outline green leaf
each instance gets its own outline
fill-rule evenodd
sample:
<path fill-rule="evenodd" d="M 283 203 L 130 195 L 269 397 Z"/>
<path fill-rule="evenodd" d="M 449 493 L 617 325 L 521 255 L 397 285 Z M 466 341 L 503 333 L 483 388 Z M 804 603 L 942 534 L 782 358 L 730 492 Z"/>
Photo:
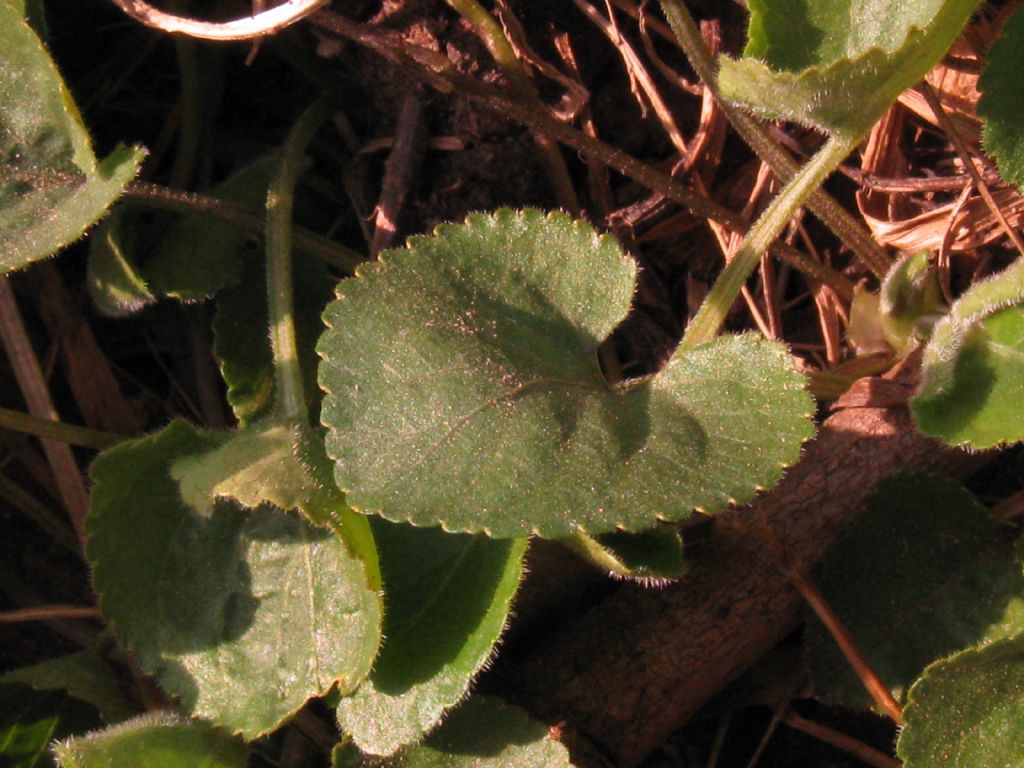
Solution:
<path fill-rule="evenodd" d="M 37 690 L 65 690 L 74 698 L 92 705 L 99 711 L 105 722 L 112 723 L 128 719 L 137 713 L 137 708 L 126 699 L 104 663 L 97 649 L 93 647 L 76 653 L 13 670 L 0 677 L 0 683 L 20 683 L 28 685 Z"/>
<path fill-rule="evenodd" d="M 238 281 L 241 273 L 241 252 L 250 234 L 246 227 L 204 215 L 192 214 L 177 218 L 143 269 L 154 291 L 161 294 L 184 300 L 195 300 L 207 298 L 223 288 Z M 245 165 L 213 189 L 211 194 L 221 200 L 259 212 L 264 207 L 269 179 L 275 164 L 275 157 L 265 157 Z"/>
<path fill-rule="evenodd" d="M 14 5 L 4 2 L 0 4 L 0 273 L 12 271 L 49 255 L 82 235 L 104 212 L 135 175 L 143 154 L 139 148 L 119 148 L 98 164 L 79 114 L 55 67 L 39 40 Z"/>
<path fill-rule="evenodd" d="M 760 113 L 813 125 L 829 133 L 856 138 L 868 130 L 902 91 L 916 83 L 942 58 L 979 4 L 978 0 L 922 0 L 894 3 L 889 0 L 751 0 L 748 43 L 741 60 L 722 57 L 719 76 L 723 95 Z"/>
<path fill-rule="evenodd" d="M 169 713 L 152 713 L 108 729 L 57 743 L 53 749 L 61 768 L 180 768 L 185 765 L 194 768 L 244 768 L 247 762 L 247 751 L 244 743 L 204 724 L 187 722 Z"/>
<path fill-rule="evenodd" d="M 87 276 L 87 285 L 94 304 L 104 314 L 116 317 L 131 314 L 156 301 L 156 297 L 151 293 L 133 256 L 137 240 L 137 227 L 135 215 L 132 209 L 120 205 L 96 229 L 90 237 Z"/>
<path fill-rule="evenodd" d="M 1024 187 L 1024 124 L 1020 112 L 1020 105 L 1024 95 L 1024 84 L 1020 76 L 1024 63 L 1024 13 L 1016 11 L 1004 27 L 1002 33 L 987 52 L 987 64 L 977 84 L 982 93 L 976 109 L 984 121 L 983 142 L 986 153 L 994 157 L 1003 178 L 1019 187 Z"/>
<path fill-rule="evenodd" d="M 238 283 L 220 292 L 216 300 L 216 312 L 213 325 L 215 335 L 214 350 L 220 362 L 221 372 L 227 387 L 227 399 L 240 423 L 244 425 L 268 414 L 273 404 L 274 375 L 270 343 L 267 332 L 269 320 L 267 306 L 264 258 L 250 252 L 245 255 L 241 279 Z M 321 392 L 316 382 L 317 357 L 315 345 L 324 328 L 320 317 L 324 308 L 333 295 L 333 283 L 322 260 L 301 251 L 296 251 L 293 258 L 294 302 L 294 316 L 307 402 L 311 404 L 313 421 L 318 421 Z"/>
<path fill-rule="evenodd" d="M 905 768 L 1019 768 L 1024 765 L 1024 636 L 1018 636 L 979 648 L 964 651 L 930 666 L 910 691 L 904 714 L 905 727 L 901 731 L 896 750 Z"/>
<path fill-rule="evenodd" d="M 1020 260 L 991 279 L 976 283 L 953 306 L 948 316 L 936 325 L 923 357 L 921 388 L 910 407 L 921 430 L 954 445 L 968 444 L 977 449 L 1024 439 L 1024 415 L 1020 408 L 1020 392 L 1024 384 L 1024 260 Z"/>
<path fill-rule="evenodd" d="M 723 338 L 675 356 L 658 375 L 619 387 L 607 385 L 596 359 L 599 344 L 628 313 L 637 269 L 612 240 L 563 215 L 503 210 L 492 216 L 474 215 L 463 225 L 443 225 L 433 237 L 413 238 L 406 250 L 390 251 L 338 286 L 338 299 L 324 312 L 328 327 L 319 344 L 328 454 L 336 460 L 335 477 L 352 508 L 419 525 L 514 538 L 535 532 L 547 537 L 651 528 L 659 520 L 680 520 L 697 508 L 715 512 L 733 501 L 743 503 L 778 480 L 784 466 L 797 460 L 801 443 L 810 437 L 812 403 L 784 347 L 749 335 Z"/>
<path fill-rule="evenodd" d="M 379 758 L 361 756 L 351 745 L 339 745 L 332 756 L 332 768 L 538 768 L 571 767 L 568 751 L 562 744 L 551 738 L 545 726 L 532 720 L 520 709 L 489 697 L 473 697 L 449 714 L 442 726 L 421 745 L 406 747 L 393 757 Z"/>
<path fill-rule="evenodd" d="M 49 747 L 55 738 L 61 738 L 75 732 L 99 726 L 101 722 L 93 708 L 70 697 L 61 690 L 35 691 L 23 684 L 3 683 L 0 687 L 0 764 L 7 768 L 48 768 L 54 764 L 49 752 Z"/>
<path fill-rule="evenodd" d="M 680 578 L 686 571 L 682 537 L 676 530 L 664 529 L 650 529 L 636 533 L 628 533 L 617 531 L 593 537 L 580 533 L 566 539 L 562 542 L 612 576 L 639 580 L 652 585 L 660 585 L 670 580 Z"/>
<path fill-rule="evenodd" d="M 380 656 L 369 679 L 352 695 L 341 700 L 337 711 L 339 723 L 363 752 L 387 755 L 404 745 L 415 742 L 438 723 L 445 711 L 463 698 L 473 678 L 491 656 L 508 618 L 511 602 L 522 576 L 526 539 L 493 540 L 483 536 L 453 535 L 437 529 L 420 529 L 376 519 L 373 531 L 379 548 L 388 607 Z"/>
<path fill-rule="evenodd" d="M 862 513 L 828 553 L 822 564 L 821 592 L 857 642 L 876 672 L 897 698 L 901 698 L 921 671 L 933 661 L 961 649 L 1024 631 L 1024 575 L 1008 533 L 966 489 L 954 480 L 928 475 L 903 475 L 881 482 Z M 828 702 L 857 708 L 870 706 L 872 702 L 822 624 L 809 617 L 807 633 L 808 656 L 817 695 Z"/>
<path fill-rule="evenodd" d="M 354 556 L 340 538 L 267 504 L 247 511 L 228 501 L 218 501 L 207 518 L 183 502 L 170 470 L 176 460 L 216 448 L 225 437 L 201 433 L 183 422 L 175 422 L 157 434 L 114 447 L 99 456 L 93 466 L 94 491 L 87 526 L 89 541 L 87 550 L 103 616 L 145 669 L 181 701 L 185 710 L 252 738 L 273 730 L 308 699 L 338 685 L 343 692 L 353 689 L 368 673 L 379 642 L 381 611 L 378 592 L 368 575 L 369 566 Z"/>

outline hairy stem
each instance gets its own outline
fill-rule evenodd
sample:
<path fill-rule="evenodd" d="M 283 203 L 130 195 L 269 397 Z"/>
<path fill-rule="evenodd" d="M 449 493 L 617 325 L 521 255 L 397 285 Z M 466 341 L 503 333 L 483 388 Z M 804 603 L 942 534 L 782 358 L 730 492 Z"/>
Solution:
<path fill-rule="evenodd" d="M 322 96 L 303 113 L 286 138 L 268 188 L 267 203 L 267 282 L 271 345 L 274 364 L 277 414 L 289 418 L 306 418 L 306 408 L 301 370 L 299 362 L 294 317 L 294 290 L 292 272 L 292 215 L 295 187 L 302 171 L 305 151 L 322 124 L 333 112 L 333 94 L 329 93 Z"/>
<path fill-rule="evenodd" d="M 722 98 L 718 90 L 716 67 L 693 19 L 682 0 L 662 0 L 662 7 L 672 29 L 695 72 L 712 92 L 720 108 L 735 130 L 782 182 L 786 182 L 798 172 L 798 165 L 769 135 L 756 119 Z M 891 260 L 863 226 L 844 208 L 823 190 L 815 190 L 807 200 L 808 206 L 860 259 L 878 277 L 884 277 L 891 264 Z"/>
<path fill-rule="evenodd" d="M 786 185 L 761 216 L 748 231 L 736 255 L 719 276 L 694 318 L 687 328 L 681 343 L 681 348 L 691 348 L 710 341 L 716 336 L 729 310 L 747 279 L 756 267 L 760 258 L 809 196 L 856 146 L 857 139 L 835 134 L 822 148 Z"/>

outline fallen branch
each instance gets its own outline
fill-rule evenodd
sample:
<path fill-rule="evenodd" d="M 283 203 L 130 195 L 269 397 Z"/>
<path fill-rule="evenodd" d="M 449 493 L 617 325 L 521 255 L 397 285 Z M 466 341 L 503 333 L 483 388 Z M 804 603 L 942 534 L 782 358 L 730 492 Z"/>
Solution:
<path fill-rule="evenodd" d="M 916 431 L 906 406 L 914 383 L 902 380 L 863 379 L 837 403 L 799 464 L 790 470 L 780 485 L 747 508 L 716 517 L 711 536 L 689 553 L 690 572 L 686 578 L 660 591 L 627 583 L 577 620 L 527 652 L 501 676 L 501 689 L 536 715 L 580 734 L 618 766 L 635 766 L 683 724 L 705 703 L 796 627 L 802 614 L 801 596 L 780 567 L 782 557 L 789 572 L 814 567 L 839 530 L 852 519 L 879 480 L 902 471 L 944 471 L 962 475 L 985 458 L 947 449 Z"/>

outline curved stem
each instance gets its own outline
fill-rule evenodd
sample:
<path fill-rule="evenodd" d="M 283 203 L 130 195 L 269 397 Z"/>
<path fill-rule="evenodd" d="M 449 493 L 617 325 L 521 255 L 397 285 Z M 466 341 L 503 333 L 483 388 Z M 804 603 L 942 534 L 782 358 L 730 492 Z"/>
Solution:
<path fill-rule="evenodd" d="M 856 146 L 858 139 L 835 134 L 783 189 L 749 230 L 734 258 L 721 273 L 692 321 L 687 328 L 681 343 L 682 348 L 690 348 L 711 341 L 717 334 L 733 302 L 739 294 L 744 283 L 756 267 L 761 256 L 811 194 Z"/>
<path fill-rule="evenodd" d="M 0 428 L 47 439 L 57 440 L 64 443 L 100 450 L 113 446 L 127 438 L 119 435 L 40 417 L 0 407 Z"/>
<path fill-rule="evenodd" d="M 710 90 L 723 113 L 736 131 L 753 150 L 772 170 L 784 184 L 799 171 L 799 166 L 769 135 L 755 118 L 722 98 L 718 90 L 716 67 L 693 19 L 682 0 L 662 0 L 663 10 L 676 37 L 695 72 Z M 807 202 L 808 206 L 863 262 L 879 278 L 884 277 L 891 265 L 891 260 L 863 226 L 833 198 L 822 190 L 814 190 Z"/>
<path fill-rule="evenodd" d="M 292 213 L 295 187 L 302 170 L 305 150 L 322 124 L 333 111 L 333 93 L 326 93 L 306 109 L 287 136 L 268 188 L 267 203 L 267 283 L 271 346 L 274 365 L 277 416 L 306 419 L 306 408 L 301 369 L 299 363 L 294 318 L 294 289 L 292 271 Z"/>
<path fill-rule="evenodd" d="M 111 0 L 127 14 L 144 25 L 170 33 L 178 33 L 197 38 L 220 41 L 233 41 L 257 38 L 277 31 L 309 15 L 327 4 L 331 0 L 287 0 L 283 4 L 254 15 L 227 22 L 211 23 L 188 17 L 173 15 L 157 9 L 143 0 Z"/>
<path fill-rule="evenodd" d="M 199 193 L 174 189 L 149 182 L 133 181 L 126 186 L 122 200 L 150 208 L 188 215 L 198 215 L 215 218 L 262 235 L 265 231 L 267 222 L 264 214 L 216 197 Z M 367 256 L 329 238 L 304 228 L 293 225 L 292 232 L 295 245 L 347 274 L 352 274 L 358 265 L 367 260 Z"/>

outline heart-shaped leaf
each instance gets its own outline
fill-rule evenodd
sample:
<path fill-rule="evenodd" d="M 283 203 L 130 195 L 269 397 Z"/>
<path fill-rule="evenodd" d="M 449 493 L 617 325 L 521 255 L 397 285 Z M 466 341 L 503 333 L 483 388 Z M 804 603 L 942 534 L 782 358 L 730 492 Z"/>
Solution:
<path fill-rule="evenodd" d="M 362 562 L 338 536 L 266 504 L 250 511 L 222 499 L 205 518 L 182 500 L 178 484 L 171 476 L 171 467 L 178 459 L 217 448 L 225 437 L 201 433 L 183 422 L 175 422 L 157 434 L 117 446 L 101 454 L 93 464 L 94 491 L 87 525 L 89 558 L 103 616 L 146 671 L 156 676 L 164 687 L 179 698 L 185 710 L 253 738 L 273 730 L 308 699 L 337 685 L 347 693 L 367 675 L 379 644 L 381 613 L 378 585 L 369 572 L 376 566 Z"/>
<path fill-rule="evenodd" d="M 507 621 L 511 604 L 522 576 L 526 539 L 495 541 L 486 537 L 447 534 L 437 529 L 425 529 L 375 520 L 374 533 L 379 549 L 387 600 L 383 647 L 371 675 L 361 687 L 339 703 L 337 720 L 361 751 L 384 756 L 418 740 L 439 722 L 445 710 L 462 700 L 473 678 L 490 658 Z"/>
<path fill-rule="evenodd" d="M 423 744 L 406 747 L 394 756 L 382 758 L 361 755 L 351 744 L 343 744 L 336 748 L 332 757 L 332 768 L 539 768 L 570 768 L 572 764 L 565 746 L 551 738 L 547 727 L 530 719 L 521 709 L 490 697 L 473 697 L 449 714 L 442 726 L 427 738 Z"/>
<path fill-rule="evenodd" d="M 719 77 L 722 94 L 761 113 L 814 125 L 829 133 L 856 138 L 868 130 L 903 90 L 922 78 L 946 52 L 979 4 L 978 0 L 922 0 L 895 4 L 889 0 L 751 0 L 748 40 L 743 59 L 722 58 Z"/>
<path fill-rule="evenodd" d="M 629 311 L 637 268 L 612 240 L 563 215 L 504 211 L 440 228 L 433 237 L 413 238 L 406 250 L 391 251 L 338 286 L 338 299 L 324 312 L 328 327 L 319 344 L 328 454 L 336 460 L 335 478 L 354 509 L 420 525 L 510 538 L 535 533 L 548 537 L 651 528 L 659 520 L 682 520 L 696 508 L 712 511 L 749 500 L 758 488 L 773 485 L 812 433 L 812 403 L 783 346 L 750 336 L 728 336 L 676 355 L 658 375 L 617 388 L 607 384 L 598 365 L 597 348 Z"/>
<path fill-rule="evenodd" d="M 1018 768 L 1024 764 L 1024 634 L 979 648 L 964 651 L 930 666 L 910 690 L 897 750 L 905 768 Z"/>
<path fill-rule="evenodd" d="M 186 765 L 195 768 L 244 768 L 247 762 L 247 751 L 244 743 L 201 723 L 190 723 L 170 713 L 155 713 L 145 715 L 117 726 L 54 744 L 54 753 L 61 768 L 179 768 Z"/>
<path fill-rule="evenodd" d="M 953 306 L 949 315 L 936 325 L 931 339 L 924 351 L 920 391 L 910 405 L 921 430 L 954 445 L 968 444 L 977 449 L 1024 440 L 1024 412 L 1020 407 L 1020 393 L 1024 385 L 1024 260 L 1019 260 L 994 278 L 976 283 Z"/>
<path fill-rule="evenodd" d="M 0 273 L 17 269 L 46 256 L 81 236 L 105 211 L 133 177 L 143 156 L 141 149 L 118 148 L 98 164 L 75 105 L 50 57 L 17 8 L 6 2 L 0 4 Z"/>
<path fill-rule="evenodd" d="M 882 482 L 867 502 L 867 508 L 833 546 L 822 563 L 821 591 L 887 687 L 900 699 L 927 664 L 965 648 L 1024 631 L 1024 575 L 1009 535 L 967 489 L 953 480 L 927 475 L 903 475 Z M 830 702 L 856 708 L 869 707 L 872 702 L 824 627 L 812 617 L 807 630 L 808 655 L 817 696 Z"/>
<path fill-rule="evenodd" d="M 1020 105 L 1024 95 L 1024 81 L 1020 76 L 1024 63 L 1024 13 L 1017 11 L 1007 22 L 1000 36 L 988 50 L 985 69 L 977 84 L 982 93 L 977 109 L 984 122 L 983 139 L 986 153 L 994 157 L 1003 178 L 1024 189 L 1024 119 L 1021 114 Z"/>

